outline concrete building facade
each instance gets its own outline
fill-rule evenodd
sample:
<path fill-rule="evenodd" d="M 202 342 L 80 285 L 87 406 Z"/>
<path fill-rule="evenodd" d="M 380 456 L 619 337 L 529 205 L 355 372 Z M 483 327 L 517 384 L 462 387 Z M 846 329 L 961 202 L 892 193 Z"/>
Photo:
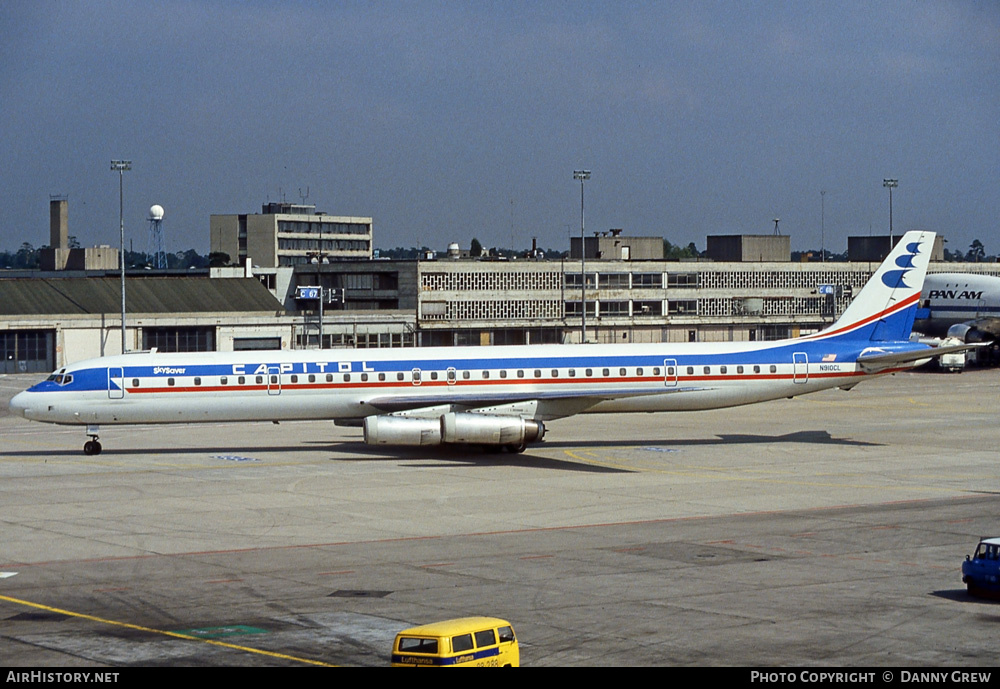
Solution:
<path fill-rule="evenodd" d="M 662 237 L 645 237 L 624 235 L 622 229 L 614 229 L 604 232 L 596 232 L 590 237 L 571 237 L 570 242 L 570 258 L 580 259 L 581 255 L 581 245 L 584 258 L 590 260 L 655 260 L 664 258 L 664 242 Z"/>
<path fill-rule="evenodd" d="M 750 262 L 788 262 L 791 256 L 790 237 L 786 235 L 708 235 L 707 240 L 707 246 L 706 253 L 708 258 L 714 261 Z"/>
<path fill-rule="evenodd" d="M 50 245 L 42 249 L 40 255 L 41 269 L 47 271 L 75 270 L 80 271 L 98 271 L 113 270 L 119 267 L 120 255 L 119 249 L 106 246 L 86 247 L 88 248 L 69 247 L 68 199 L 59 196 L 50 198 Z"/>
<path fill-rule="evenodd" d="M 254 266 L 269 267 L 300 265 L 314 261 L 352 259 L 371 259 L 373 254 L 372 217 L 333 216 L 316 211 L 314 205 L 279 203 L 263 204 L 261 214 L 210 215 L 210 252 L 228 254 L 232 261 L 243 265 L 249 258 Z"/>

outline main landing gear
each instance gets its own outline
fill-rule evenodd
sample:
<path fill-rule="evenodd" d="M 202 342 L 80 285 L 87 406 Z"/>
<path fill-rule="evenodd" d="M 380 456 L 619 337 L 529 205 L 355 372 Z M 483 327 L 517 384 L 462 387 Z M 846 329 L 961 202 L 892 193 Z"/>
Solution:
<path fill-rule="evenodd" d="M 99 426 L 93 425 L 88 425 L 87 430 L 87 434 L 90 439 L 85 443 L 83 448 L 84 454 L 88 456 L 99 455 L 102 450 L 102 446 L 98 439 Z"/>

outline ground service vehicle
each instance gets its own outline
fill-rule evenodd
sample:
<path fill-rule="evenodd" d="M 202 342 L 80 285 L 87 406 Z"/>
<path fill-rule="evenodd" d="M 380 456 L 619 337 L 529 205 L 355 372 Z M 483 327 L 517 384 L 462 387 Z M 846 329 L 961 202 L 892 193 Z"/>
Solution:
<path fill-rule="evenodd" d="M 972 595 L 995 598 L 1000 598 L 1000 538 L 987 538 L 980 541 L 974 554 L 970 557 L 968 556 L 962 566 L 962 580 L 967 586 L 968 592 Z"/>
<path fill-rule="evenodd" d="M 490 617 L 466 617 L 443 621 L 402 630 L 395 638 L 392 653 L 392 667 L 519 667 L 519 646 L 512 627 L 506 620 Z"/>

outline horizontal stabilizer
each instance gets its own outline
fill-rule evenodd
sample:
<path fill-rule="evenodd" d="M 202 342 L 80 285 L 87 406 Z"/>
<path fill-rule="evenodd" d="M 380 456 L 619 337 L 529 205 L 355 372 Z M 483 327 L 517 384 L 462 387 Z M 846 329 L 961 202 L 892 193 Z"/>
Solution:
<path fill-rule="evenodd" d="M 867 372 L 878 372 L 894 366 L 937 357 L 945 354 L 966 351 L 980 347 L 982 344 L 960 344 L 950 346 L 936 347 L 919 350 L 915 350 L 895 352 L 885 352 L 877 349 L 867 350 L 873 352 L 869 354 L 862 353 L 857 359 L 857 363 Z"/>

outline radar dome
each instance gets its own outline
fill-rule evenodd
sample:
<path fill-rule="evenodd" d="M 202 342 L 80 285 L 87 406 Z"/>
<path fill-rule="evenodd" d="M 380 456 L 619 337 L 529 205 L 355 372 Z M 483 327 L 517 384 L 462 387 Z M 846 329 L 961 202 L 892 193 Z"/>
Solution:
<path fill-rule="evenodd" d="M 157 204 L 150 207 L 149 212 L 149 216 L 151 220 L 162 220 L 164 215 L 164 211 L 163 207 Z"/>

